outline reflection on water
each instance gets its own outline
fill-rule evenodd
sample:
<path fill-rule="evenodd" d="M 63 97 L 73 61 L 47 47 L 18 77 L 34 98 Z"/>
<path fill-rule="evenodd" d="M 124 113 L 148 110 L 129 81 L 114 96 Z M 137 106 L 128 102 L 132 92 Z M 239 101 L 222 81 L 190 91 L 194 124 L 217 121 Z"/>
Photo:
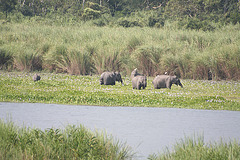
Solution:
<path fill-rule="evenodd" d="M 133 150 L 137 152 L 139 156 L 145 158 L 152 153 L 162 152 L 167 147 L 171 147 L 178 140 L 185 136 L 204 135 L 205 142 L 214 141 L 219 141 L 222 137 L 223 140 L 236 139 L 240 138 L 239 131 L 240 133 L 240 112 L 236 111 L 221 111 L 199 110 L 182 109 L 162 108 L 127 107 L 110 107 L 88 106 L 61 105 L 55 104 L 42 104 L 36 103 L 32 104 L 26 103 L 8 103 L 0 102 L 0 119 L 6 119 L 10 118 L 17 124 L 43 129 L 54 127 L 55 128 L 64 128 L 67 124 L 75 125 L 82 124 L 88 128 L 93 129 L 103 130 L 117 138 L 122 142 L 127 142 L 128 145 L 132 146 Z"/>

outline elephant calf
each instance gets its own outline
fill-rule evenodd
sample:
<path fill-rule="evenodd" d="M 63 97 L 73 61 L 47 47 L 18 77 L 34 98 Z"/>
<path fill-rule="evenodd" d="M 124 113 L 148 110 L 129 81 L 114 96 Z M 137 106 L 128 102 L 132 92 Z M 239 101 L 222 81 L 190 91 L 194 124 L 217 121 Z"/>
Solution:
<path fill-rule="evenodd" d="M 132 81 L 132 85 L 133 89 L 136 89 L 141 90 L 141 88 L 145 89 L 147 86 L 147 80 L 146 76 L 137 76 L 133 77 Z"/>
<path fill-rule="evenodd" d="M 157 76 L 156 76 L 152 82 L 154 86 L 155 89 L 166 88 L 172 89 L 171 88 L 172 84 L 175 84 L 181 86 L 183 89 L 183 86 L 180 81 L 177 77 L 178 76 L 163 75 L 159 75 Z"/>
<path fill-rule="evenodd" d="M 33 81 L 36 82 L 34 81 L 38 81 L 42 78 L 37 74 L 36 73 L 33 77 Z"/>
<path fill-rule="evenodd" d="M 115 81 L 121 82 L 123 86 L 123 83 L 120 72 L 103 72 L 100 77 L 100 85 L 115 85 Z"/>

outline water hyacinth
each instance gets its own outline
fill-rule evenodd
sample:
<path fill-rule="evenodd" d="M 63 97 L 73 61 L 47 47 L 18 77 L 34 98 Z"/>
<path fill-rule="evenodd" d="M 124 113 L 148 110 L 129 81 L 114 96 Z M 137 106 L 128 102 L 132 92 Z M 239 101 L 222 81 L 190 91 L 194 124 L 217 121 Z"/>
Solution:
<path fill-rule="evenodd" d="M 132 89 L 131 83 L 127 83 L 123 86 L 117 83 L 115 86 L 103 86 L 99 84 L 99 76 L 79 76 L 63 74 L 41 73 L 41 80 L 34 83 L 31 76 L 36 73 L 5 72 L 1 72 L 0 77 L 0 101 L 25 102 L 37 103 L 35 102 L 46 103 L 71 104 L 86 105 L 115 106 L 132 106 L 155 107 L 172 107 L 183 108 L 206 109 L 235 110 L 240 110 L 240 93 L 236 91 L 240 90 L 240 82 L 216 81 L 186 80 L 181 80 L 185 88 L 180 88 L 175 85 L 172 86 L 172 89 L 153 89 L 151 82 L 154 77 L 149 77 L 148 84 L 149 84 L 145 90 L 138 91 Z M 122 79 L 128 81 L 127 76 Z"/>

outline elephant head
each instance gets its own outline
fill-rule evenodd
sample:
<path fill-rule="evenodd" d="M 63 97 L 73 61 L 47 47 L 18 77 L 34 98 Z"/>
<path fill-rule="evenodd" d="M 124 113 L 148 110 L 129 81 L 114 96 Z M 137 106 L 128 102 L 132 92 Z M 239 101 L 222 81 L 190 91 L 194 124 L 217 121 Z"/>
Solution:
<path fill-rule="evenodd" d="M 145 89 L 147 86 L 147 80 L 146 76 L 137 76 L 133 77 L 132 81 L 132 85 L 133 89 L 136 89 L 141 90 L 141 88 Z"/>
<path fill-rule="evenodd" d="M 171 88 L 172 84 L 176 84 L 178 87 L 178 85 L 182 87 L 183 89 L 183 86 L 180 81 L 177 77 L 178 76 L 163 75 L 159 75 L 155 77 L 152 83 L 153 83 L 155 89 L 166 88 L 172 89 Z"/>
<path fill-rule="evenodd" d="M 115 78 L 116 76 L 116 81 L 121 82 L 123 86 L 123 83 L 120 72 L 114 72 Z"/>
<path fill-rule="evenodd" d="M 171 80 L 172 84 L 176 84 L 178 87 L 178 85 L 182 87 L 180 88 L 183 88 L 183 86 L 180 81 L 177 77 L 178 76 L 171 76 Z"/>

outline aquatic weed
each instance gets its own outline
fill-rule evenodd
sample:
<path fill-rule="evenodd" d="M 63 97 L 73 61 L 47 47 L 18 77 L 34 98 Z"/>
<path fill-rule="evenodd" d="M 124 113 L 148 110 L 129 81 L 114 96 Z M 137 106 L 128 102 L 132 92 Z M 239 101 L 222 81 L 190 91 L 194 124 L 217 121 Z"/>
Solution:
<path fill-rule="evenodd" d="M 133 90 L 131 84 L 132 83 L 127 83 L 123 86 L 117 82 L 115 86 L 110 86 L 100 85 L 98 76 L 73 76 L 65 74 L 54 74 L 42 73 L 42 79 L 37 82 L 33 82 L 32 78 L 31 78 L 34 73 L 6 72 L 2 72 L 0 76 L 0 85 L 1 89 L 0 94 L 0 101 L 25 102 L 29 102 L 33 103 L 37 102 L 46 103 L 74 104 L 83 105 L 117 106 L 132 106 L 155 107 L 171 107 L 184 108 L 209 109 L 240 110 L 240 93 L 236 91 L 240 90 L 240 82 L 218 81 L 182 80 L 184 87 L 183 89 L 173 84 L 171 91 L 170 89 L 153 89 L 150 76 L 148 83 L 149 84 L 145 90 Z"/>

